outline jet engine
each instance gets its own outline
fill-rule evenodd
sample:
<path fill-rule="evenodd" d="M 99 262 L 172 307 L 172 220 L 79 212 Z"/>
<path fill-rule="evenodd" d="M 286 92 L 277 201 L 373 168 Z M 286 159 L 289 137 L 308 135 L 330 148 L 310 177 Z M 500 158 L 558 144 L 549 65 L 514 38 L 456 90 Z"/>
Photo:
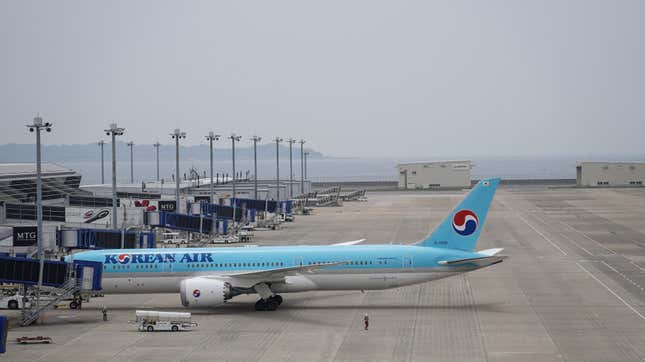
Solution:
<path fill-rule="evenodd" d="M 186 307 L 213 307 L 224 304 L 226 300 L 232 298 L 230 284 L 218 280 L 199 277 L 182 280 L 180 284 L 180 294 L 182 305 Z"/>

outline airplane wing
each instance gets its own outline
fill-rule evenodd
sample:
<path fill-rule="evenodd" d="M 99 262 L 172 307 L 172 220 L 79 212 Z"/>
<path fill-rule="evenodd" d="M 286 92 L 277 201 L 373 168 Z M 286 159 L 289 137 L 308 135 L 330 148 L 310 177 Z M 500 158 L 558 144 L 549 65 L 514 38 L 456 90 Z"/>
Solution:
<path fill-rule="evenodd" d="M 472 264 L 482 267 L 482 266 L 486 266 L 498 263 L 507 258 L 507 256 L 483 256 L 485 257 L 480 257 L 461 259 L 449 260 L 439 261 L 438 263 L 441 265 L 446 265 L 451 266 L 455 265 Z"/>
<path fill-rule="evenodd" d="M 250 288 L 260 283 L 273 283 L 284 282 L 286 276 L 292 276 L 304 273 L 313 273 L 318 270 L 333 266 L 347 264 L 347 260 L 342 262 L 325 263 L 273 269 L 267 270 L 218 275 L 214 276 L 206 276 L 206 278 L 216 279 L 225 281 L 238 288 Z"/>
<path fill-rule="evenodd" d="M 362 242 L 366 240 L 365 238 L 357 240 L 345 242 L 330 244 L 333 246 L 343 246 L 354 245 Z"/>

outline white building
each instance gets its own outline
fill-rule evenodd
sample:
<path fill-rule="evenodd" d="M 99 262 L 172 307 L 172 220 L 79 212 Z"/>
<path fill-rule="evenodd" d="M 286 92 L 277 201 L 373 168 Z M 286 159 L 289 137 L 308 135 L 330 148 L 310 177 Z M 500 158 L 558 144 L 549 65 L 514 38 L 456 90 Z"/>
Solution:
<path fill-rule="evenodd" d="M 589 187 L 598 186 L 642 186 L 645 182 L 645 162 L 605 162 L 583 161 L 578 163 L 576 170 L 577 185 Z"/>
<path fill-rule="evenodd" d="M 472 162 L 468 160 L 460 161 L 436 161 L 422 162 L 402 163 L 398 165 L 399 177 L 399 181 L 398 185 L 399 189 L 414 189 L 471 187 L 471 174 Z"/>

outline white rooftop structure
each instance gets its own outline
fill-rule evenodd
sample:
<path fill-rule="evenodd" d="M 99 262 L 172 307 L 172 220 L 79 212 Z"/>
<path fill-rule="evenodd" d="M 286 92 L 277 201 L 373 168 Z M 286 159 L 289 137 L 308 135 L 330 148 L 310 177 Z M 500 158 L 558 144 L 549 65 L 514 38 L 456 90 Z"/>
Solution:
<path fill-rule="evenodd" d="M 0 179 L 4 179 L 9 178 L 13 179 L 28 178 L 36 178 L 36 163 L 0 163 Z M 44 177 L 70 175 L 79 175 L 74 171 L 58 164 L 50 163 L 41 163 L 41 172 Z"/>
<path fill-rule="evenodd" d="M 405 189 L 451 188 L 470 187 L 471 183 L 471 175 L 472 161 L 468 160 L 447 160 L 445 161 L 428 161 L 400 163 L 397 167 L 399 172 L 399 189 Z"/>
<path fill-rule="evenodd" d="M 609 161 L 581 161 L 577 163 L 576 172 L 577 186 L 593 187 L 612 186 L 642 186 L 645 182 L 645 162 Z"/>
<path fill-rule="evenodd" d="M 35 163 L 0 163 L 0 201 L 5 201 L 11 203 L 34 203 L 36 196 L 36 167 Z M 41 168 L 43 185 L 43 200 L 49 200 L 62 199 L 71 194 L 80 192 L 79 189 L 81 178 L 80 174 L 72 170 L 57 164 L 49 163 L 43 163 Z"/>

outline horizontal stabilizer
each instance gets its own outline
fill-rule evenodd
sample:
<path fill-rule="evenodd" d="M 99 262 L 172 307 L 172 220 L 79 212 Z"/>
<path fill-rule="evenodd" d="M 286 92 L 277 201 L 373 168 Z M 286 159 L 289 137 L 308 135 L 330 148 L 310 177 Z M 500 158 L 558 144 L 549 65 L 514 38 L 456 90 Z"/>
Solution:
<path fill-rule="evenodd" d="M 332 244 L 332 246 L 345 246 L 358 244 L 366 240 L 366 239 L 362 238 L 364 239 L 354 240 L 356 241 L 350 241 L 338 243 Z"/>
<path fill-rule="evenodd" d="M 499 253 L 505 249 L 501 248 L 492 248 L 494 249 L 490 249 L 482 250 L 477 252 L 478 254 L 482 254 L 488 256 L 493 256 Z"/>
<path fill-rule="evenodd" d="M 507 256 L 486 256 L 482 257 L 471 258 L 441 261 L 437 262 L 441 265 L 446 265 L 451 266 L 458 265 L 471 264 L 480 267 L 482 267 L 498 263 L 507 258 Z"/>

